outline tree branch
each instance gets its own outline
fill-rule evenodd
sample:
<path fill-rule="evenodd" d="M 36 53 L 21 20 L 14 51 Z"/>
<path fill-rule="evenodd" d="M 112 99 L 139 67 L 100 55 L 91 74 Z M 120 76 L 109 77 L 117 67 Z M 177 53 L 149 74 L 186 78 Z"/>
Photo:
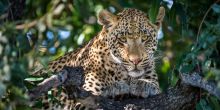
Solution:
<path fill-rule="evenodd" d="M 65 67 L 63 71 L 56 75 L 51 76 L 50 78 L 46 79 L 41 83 L 34 89 L 32 89 L 29 93 L 29 95 L 32 100 L 36 99 L 42 94 L 54 87 L 61 86 L 61 85 L 67 89 L 67 93 L 70 98 L 73 97 L 77 96 L 84 105 L 98 109 L 96 108 L 107 110 L 119 110 L 123 109 L 128 110 L 137 110 L 142 109 L 161 110 L 159 109 L 168 110 L 183 110 L 194 109 L 196 103 L 199 99 L 200 93 L 199 87 L 218 97 L 219 98 L 220 91 L 219 90 L 215 84 L 202 79 L 202 78 L 198 73 L 188 74 L 180 74 L 181 81 L 175 86 L 177 87 L 169 88 L 166 92 L 144 99 L 133 99 L 126 99 L 118 101 L 117 101 L 99 96 L 94 96 L 88 92 L 82 89 L 81 86 L 83 85 L 84 79 L 83 69 L 80 67 L 73 68 L 67 67 Z M 70 89 L 73 88 L 75 89 Z"/>
<path fill-rule="evenodd" d="M 201 88 L 207 91 L 211 94 L 215 96 L 220 100 L 220 90 L 214 82 L 210 82 L 206 80 L 204 80 L 198 73 L 195 73 L 191 74 L 180 74 L 181 81 L 186 84 L 192 86 Z"/>

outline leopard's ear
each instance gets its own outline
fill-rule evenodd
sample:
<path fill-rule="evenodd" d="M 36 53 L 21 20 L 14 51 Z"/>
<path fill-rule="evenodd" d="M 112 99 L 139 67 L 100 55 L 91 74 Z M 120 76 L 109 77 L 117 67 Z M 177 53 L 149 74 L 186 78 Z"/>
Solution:
<path fill-rule="evenodd" d="M 165 8 L 161 6 L 159 9 L 158 15 L 157 15 L 155 24 L 156 24 L 158 29 L 161 27 L 163 19 L 164 19 L 165 13 Z"/>
<path fill-rule="evenodd" d="M 108 28 L 112 26 L 117 19 L 117 16 L 106 10 L 103 10 L 99 12 L 98 17 L 98 22 L 99 24 L 105 26 L 103 27 Z"/>

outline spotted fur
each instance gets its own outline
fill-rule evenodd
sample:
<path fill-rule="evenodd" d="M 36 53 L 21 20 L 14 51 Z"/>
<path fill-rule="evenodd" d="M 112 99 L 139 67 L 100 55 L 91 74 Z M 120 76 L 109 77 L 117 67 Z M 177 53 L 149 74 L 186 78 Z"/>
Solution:
<path fill-rule="evenodd" d="M 82 48 L 74 52 L 69 53 L 58 59 L 53 61 L 49 64 L 49 70 L 53 72 L 57 72 L 63 69 L 64 66 L 81 66 L 84 68 L 85 78 L 85 82 L 83 88 L 88 91 L 95 95 L 100 95 L 106 97 L 110 96 L 114 96 L 124 94 L 131 94 L 137 96 L 146 97 L 160 93 L 160 90 L 158 82 L 158 78 L 155 70 L 154 53 L 157 48 L 157 33 L 162 21 L 165 14 L 165 11 L 163 7 L 161 7 L 158 14 L 155 24 L 150 21 L 145 13 L 139 10 L 130 8 L 124 9 L 122 12 L 115 15 L 105 10 L 101 11 L 98 16 L 98 21 L 103 27 L 100 33 L 95 37 L 86 45 Z M 42 70 L 35 74 L 42 74 L 47 72 Z M 69 100 L 66 97 L 65 100 Z"/>

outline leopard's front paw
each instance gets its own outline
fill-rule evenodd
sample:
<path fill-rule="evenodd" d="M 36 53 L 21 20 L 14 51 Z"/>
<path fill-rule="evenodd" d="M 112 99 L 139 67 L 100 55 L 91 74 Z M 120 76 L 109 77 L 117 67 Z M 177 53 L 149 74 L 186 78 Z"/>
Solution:
<path fill-rule="evenodd" d="M 151 96 L 158 94 L 161 92 L 159 86 L 155 84 L 151 83 L 145 83 L 143 86 L 143 90 L 141 94 L 141 96 L 145 98 Z"/>
<path fill-rule="evenodd" d="M 160 93 L 161 92 L 158 84 L 156 84 L 153 82 L 151 82 L 139 81 L 131 85 L 130 91 L 132 95 L 139 96 L 144 97 L 142 98 L 147 98 L 147 97 L 155 95 Z"/>

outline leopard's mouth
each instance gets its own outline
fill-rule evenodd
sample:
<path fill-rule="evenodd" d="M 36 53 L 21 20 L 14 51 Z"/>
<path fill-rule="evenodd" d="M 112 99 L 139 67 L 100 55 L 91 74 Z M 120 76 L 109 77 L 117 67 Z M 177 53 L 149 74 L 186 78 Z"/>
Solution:
<path fill-rule="evenodd" d="M 144 70 L 132 69 L 134 70 L 128 71 L 128 75 L 135 78 L 138 77 L 142 76 L 144 74 Z"/>

